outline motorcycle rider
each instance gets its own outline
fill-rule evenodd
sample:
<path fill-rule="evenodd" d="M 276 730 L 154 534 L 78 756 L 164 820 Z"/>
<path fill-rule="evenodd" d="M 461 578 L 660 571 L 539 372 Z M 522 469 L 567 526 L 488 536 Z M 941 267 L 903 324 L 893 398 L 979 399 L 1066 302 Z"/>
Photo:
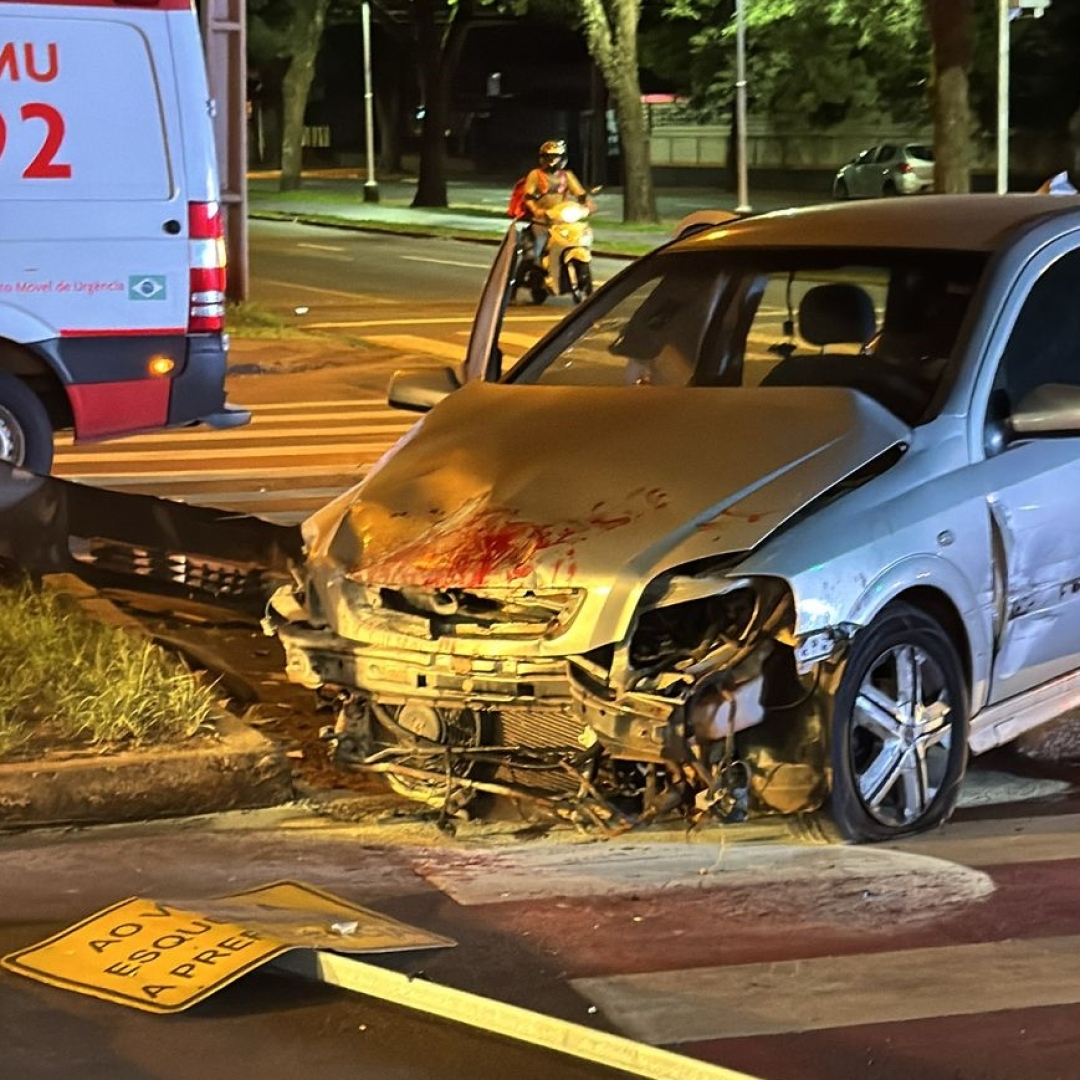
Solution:
<path fill-rule="evenodd" d="M 546 140 L 539 148 L 538 166 L 529 172 L 525 180 L 524 193 L 527 227 L 532 243 L 525 245 L 526 259 L 540 265 L 550 230 L 547 211 L 551 207 L 572 197 L 587 207 L 591 214 L 595 206 L 587 191 L 572 171 L 567 168 L 567 148 L 564 140 Z"/>

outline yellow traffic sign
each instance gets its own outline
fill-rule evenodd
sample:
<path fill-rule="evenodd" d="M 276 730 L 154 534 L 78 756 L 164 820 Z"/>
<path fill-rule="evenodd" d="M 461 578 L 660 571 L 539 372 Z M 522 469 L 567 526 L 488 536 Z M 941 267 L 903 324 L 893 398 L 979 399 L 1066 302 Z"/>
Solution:
<path fill-rule="evenodd" d="M 286 951 L 303 948 L 365 953 L 454 946 L 453 940 L 412 927 L 374 911 L 350 903 L 305 883 L 284 880 L 214 900 L 176 903 L 139 898 L 123 900 L 40 943 L 2 958 L 4 968 L 48 984 L 158 1014 L 184 1010 L 222 987 Z"/>

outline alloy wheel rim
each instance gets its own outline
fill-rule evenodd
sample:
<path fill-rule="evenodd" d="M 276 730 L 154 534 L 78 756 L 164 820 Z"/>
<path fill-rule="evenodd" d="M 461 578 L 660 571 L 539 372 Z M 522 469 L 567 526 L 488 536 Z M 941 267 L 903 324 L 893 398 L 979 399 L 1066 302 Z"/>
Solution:
<path fill-rule="evenodd" d="M 25 457 L 25 441 L 21 427 L 12 413 L 0 404 L 0 460 L 16 466 L 23 464 Z"/>
<path fill-rule="evenodd" d="M 947 774 L 952 745 L 951 705 L 944 673 L 931 654 L 911 643 L 895 646 L 882 653 L 866 671 L 856 696 L 849 736 L 849 749 L 852 771 L 860 799 L 868 814 L 881 824 L 895 828 L 911 826 L 925 816 L 935 802 Z"/>

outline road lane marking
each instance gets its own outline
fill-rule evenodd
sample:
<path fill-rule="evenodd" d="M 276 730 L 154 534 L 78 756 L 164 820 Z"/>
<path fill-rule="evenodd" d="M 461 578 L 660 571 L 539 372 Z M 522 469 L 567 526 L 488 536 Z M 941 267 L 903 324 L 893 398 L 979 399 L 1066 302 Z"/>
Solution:
<path fill-rule="evenodd" d="M 407 261 L 414 261 L 449 266 L 481 269 L 486 270 L 490 269 L 490 263 L 481 264 L 468 262 L 449 260 L 418 256 L 402 255 L 398 257 Z"/>
<path fill-rule="evenodd" d="M 531 348 L 538 341 L 538 336 L 534 334 L 533 335 L 517 333 L 504 330 L 500 332 L 499 339 L 499 344 L 508 344 L 525 349 Z"/>
<path fill-rule="evenodd" d="M 356 444 L 373 441 L 376 445 L 386 444 L 382 436 L 368 439 L 361 433 L 354 439 L 350 439 L 350 446 L 343 447 L 333 444 L 284 448 L 277 446 L 264 448 L 256 445 L 251 445 L 241 448 L 222 447 L 213 449 L 214 460 L 240 460 L 287 455 L 293 458 L 308 458 L 319 459 L 346 456 L 358 448 Z M 206 461 L 208 449 L 205 445 L 188 449 L 176 445 L 170 449 L 133 448 L 126 451 L 101 451 L 84 457 L 88 466 L 93 467 L 106 462 L 112 463 L 127 462 L 137 464 L 141 461 Z M 78 458 L 74 455 L 65 455 L 64 460 L 74 463 Z"/>
<path fill-rule="evenodd" d="M 373 343 L 391 348 L 404 353 L 415 352 L 436 356 L 455 362 L 463 361 L 465 354 L 465 349 L 463 345 L 438 340 L 417 335 L 403 334 L 399 335 L 380 335 L 368 336 L 367 340 Z"/>
<path fill-rule="evenodd" d="M 747 1074 L 635 1042 L 619 1035 L 536 1012 L 509 1003 L 447 986 L 428 978 L 419 978 L 335 953 L 314 950 L 288 953 L 274 961 L 273 965 L 302 976 L 494 1034 L 651 1080 L 755 1080 Z"/>
<path fill-rule="evenodd" d="M 137 474 L 128 473 L 122 474 L 101 473 L 95 474 L 61 475 L 60 479 L 68 479 L 86 486 L 127 487 L 144 487 L 148 481 L 182 484 L 186 487 L 207 483 L 240 479 L 252 479 L 251 468 L 238 467 L 195 472 L 170 469 L 148 469 Z M 310 478 L 314 475 L 310 466 L 279 465 L 265 468 L 260 474 L 260 480 L 283 479 L 291 477 Z M 376 454 L 369 459 L 333 466 L 343 472 L 330 473 L 329 468 L 320 470 L 320 475 L 358 476 L 378 458 Z M 352 485 L 347 482 L 342 489 Z"/>
<path fill-rule="evenodd" d="M 293 411 L 311 409 L 343 409 L 379 405 L 386 407 L 386 400 L 384 396 L 366 396 L 358 395 L 350 398 L 337 399 L 273 402 L 261 404 L 255 407 L 261 412 L 272 411 Z"/>
<path fill-rule="evenodd" d="M 596 1004 L 619 1030 L 650 1045 L 665 1046 L 706 1040 L 774 1035 L 1033 1008 L 1080 1004 L 1080 935 L 1064 936 L 880 952 L 601 977 L 574 978 L 569 983 L 586 999 Z"/>
<path fill-rule="evenodd" d="M 1002 866 L 1020 863 L 1080 859 L 1080 815 L 1052 815 L 1009 819 L 1005 822 L 991 819 L 949 822 L 941 829 L 905 841 L 887 844 L 879 847 L 925 855 L 978 867 Z"/>
<path fill-rule="evenodd" d="M 252 280 L 258 280 L 262 285 L 286 289 L 292 291 L 298 290 L 343 298 L 351 301 L 392 306 L 402 305 L 405 301 L 355 291 L 353 292 L 303 284 L 295 282 L 257 277 Z"/>
<path fill-rule="evenodd" d="M 334 322 L 304 323 L 305 329 L 337 329 L 341 328 L 356 329 L 385 326 L 472 325 L 475 319 L 471 314 L 467 316 L 453 316 L 402 318 L 387 318 L 371 320 L 359 320 Z M 553 325 L 559 321 L 559 314 L 554 311 L 544 315 L 507 315 L 504 320 L 504 324 L 512 322 L 543 322 Z"/>
<path fill-rule="evenodd" d="M 329 245 L 306 242 L 297 242 L 294 246 L 295 248 L 315 250 L 321 252 L 342 253 L 347 252 L 347 248 L 340 246 Z"/>
<path fill-rule="evenodd" d="M 873 883 L 879 895 L 900 890 L 914 882 L 921 888 L 924 906 L 929 907 L 932 897 L 947 897 L 950 905 L 960 896 L 966 901 L 979 900 L 992 890 L 992 880 L 984 872 L 922 855 L 864 847 L 820 844 L 811 837 L 805 843 L 740 842 L 731 829 L 731 843 L 697 842 L 680 844 L 639 842 L 606 847 L 602 855 L 590 846 L 527 848 L 476 855 L 460 860 L 442 855 L 436 860 L 420 858 L 415 861 L 415 870 L 463 906 L 561 898 L 629 895 L 678 888 L 700 890 L 758 889 L 804 882 L 806 886 L 857 879 Z"/>

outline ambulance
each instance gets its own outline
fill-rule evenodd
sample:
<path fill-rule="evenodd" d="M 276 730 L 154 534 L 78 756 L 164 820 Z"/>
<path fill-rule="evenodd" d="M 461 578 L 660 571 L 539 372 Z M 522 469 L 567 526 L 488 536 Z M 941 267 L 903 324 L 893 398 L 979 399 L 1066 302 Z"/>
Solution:
<path fill-rule="evenodd" d="M 44 475 L 52 468 L 54 431 L 70 429 L 80 442 L 200 423 L 223 428 L 247 423 L 251 413 L 226 404 L 225 241 L 209 91 L 197 16 L 190 0 L 0 0 L 0 459 Z"/>

